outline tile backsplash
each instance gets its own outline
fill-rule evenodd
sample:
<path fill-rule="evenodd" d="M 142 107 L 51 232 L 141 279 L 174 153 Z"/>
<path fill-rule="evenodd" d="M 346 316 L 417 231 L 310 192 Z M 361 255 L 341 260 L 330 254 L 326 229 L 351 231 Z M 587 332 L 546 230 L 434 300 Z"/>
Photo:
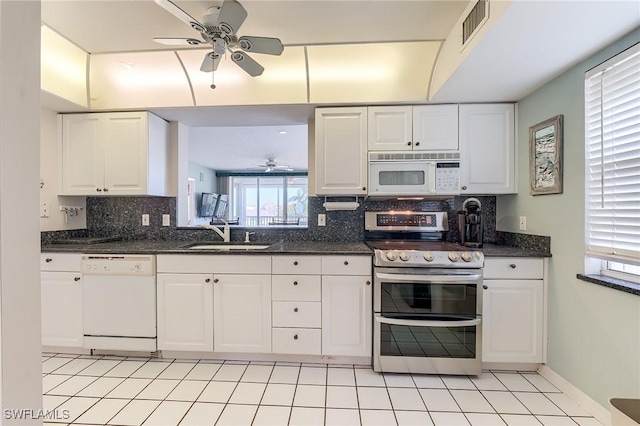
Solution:
<path fill-rule="evenodd" d="M 307 228 L 288 228 L 284 227 L 256 228 L 232 227 L 231 235 L 232 241 L 243 241 L 245 231 L 254 232 L 250 240 L 258 242 L 287 241 L 342 241 L 349 242 L 364 240 L 364 211 L 404 210 L 429 211 L 448 211 L 449 229 L 447 240 L 457 241 L 457 223 L 456 214 L 467 197 L 457 196 L 443 200 L 411 201 L 358 199 L 360 206 L 354 211 L 324 211 L 324 197 L 309 197 L 309 223 Z M 74 231 L 73 237 L 108 237 L 117 236 L 123 239 L 206 240 L 215 240 L 220 238 L 211 231 L 200 228 L 176 227 L 176 197 L 87 197 L 87 230 Z M 485 225 L 484 242 L 496 242 L 496 196 L 480 197 Z M 63 231 L 43 232 L 43 243 L 66 235 Z M 326 226 L 321 227 L 317 226 L 317 217 L 319 213 L 326 213 Z M 172 226 L 162 227 L 162 214 L 170 214 Z M 354 201 L 355 197 L 331 197 L 330 201 Z M 141 214 L 149 214 L 150 220 L 149 226 L 142 226 Z"/>

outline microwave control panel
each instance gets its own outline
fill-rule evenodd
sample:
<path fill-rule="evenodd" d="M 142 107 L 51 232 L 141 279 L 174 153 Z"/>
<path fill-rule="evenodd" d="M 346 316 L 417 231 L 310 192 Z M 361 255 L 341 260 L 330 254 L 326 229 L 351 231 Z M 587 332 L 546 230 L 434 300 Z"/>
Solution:
<path fill-rule="evenodd" d="M 436 165 L 436 193 L 440 193 L 442 194 L 449 193 L 458 194 L 460 190 L 460 167 L 459 162 L 438 162 Z"/>

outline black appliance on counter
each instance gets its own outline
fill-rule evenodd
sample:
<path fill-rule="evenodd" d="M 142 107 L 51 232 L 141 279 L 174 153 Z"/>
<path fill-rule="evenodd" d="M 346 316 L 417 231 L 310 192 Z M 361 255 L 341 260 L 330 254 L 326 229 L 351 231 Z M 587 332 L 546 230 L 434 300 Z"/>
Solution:
<path fill-rule="evenodd" d="M 462 208 L 463 209 L 457 212 L 459 239 L 460 244 L 467 247 L 478 248 L 482 247 L 483 243 L 483 227 L 484 229 L 481 207 L 481 202 L 476 198 L 467 198 L 463 203 Z"/>

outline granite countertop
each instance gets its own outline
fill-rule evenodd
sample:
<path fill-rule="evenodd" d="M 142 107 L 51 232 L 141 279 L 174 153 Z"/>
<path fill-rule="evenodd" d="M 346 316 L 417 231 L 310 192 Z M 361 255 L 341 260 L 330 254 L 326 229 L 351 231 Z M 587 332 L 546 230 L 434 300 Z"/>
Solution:
<path fill-rule="evenodd" d="M 218 245 L 226 244 L 221 241 L 190 241 L 168 240 L 126 240 L 92 243 L 86 243 L 72 240 L 68 243 L 45 244 L 40 247 L 42 252 L 113 254 L 216 254 L 224 255 L 233 254 L 263 254 L 276 255 L 280 254 L 339 255 L 372 255 L 372 250 L 363 242 L 294 241 L 281 241 L 273 243 L 253 242 L 252 245 L 269 245 L 267 249 L 251 250 L 216 251 L 210 250 L 199 250 L 189 249 L 190 246 L 212 244 Z M 550 257 L 551 253 L 503 245 L 485 244 L 481 250 L 486 257 Z M 230 242 L 234 245 L 242 245 L 242 242 Z"/>

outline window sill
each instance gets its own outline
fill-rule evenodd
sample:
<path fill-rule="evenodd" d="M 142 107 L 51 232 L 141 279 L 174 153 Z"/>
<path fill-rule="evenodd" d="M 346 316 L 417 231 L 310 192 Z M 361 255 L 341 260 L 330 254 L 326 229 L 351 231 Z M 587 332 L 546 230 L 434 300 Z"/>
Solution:
<path fill-rule="evenodd" d="M 577 278 L 580 280 L 607 287 L 636 295 L 640 295 L 640 284 L 635 283 L 627 281 L 598 274 L 590 274 L 586 275 L 582 274 L 577 274 Z"/>

